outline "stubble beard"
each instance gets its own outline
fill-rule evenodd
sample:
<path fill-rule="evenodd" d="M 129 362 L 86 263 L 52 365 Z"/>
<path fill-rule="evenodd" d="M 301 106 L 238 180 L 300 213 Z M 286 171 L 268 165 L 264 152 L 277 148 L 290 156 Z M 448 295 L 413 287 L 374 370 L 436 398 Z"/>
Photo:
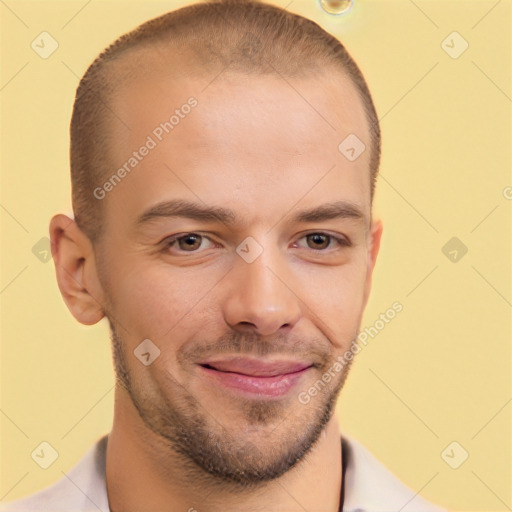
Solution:
<path fill-rule="evenodd" d="M 149 387 L 138 386 L 127 364 L 126 346 L 110 319 L 112 350 L 117 383 L 125 389 L 145 426 L 160 438 L 164 445 L 170 449 L 169 457 L 180 458 L 183 470 L 196 480 L 236 488 L 251 488 L 276 479 L 305 459 L 332 417 L 338 395 L 347 377 L 352 362 L 344 366 L 337 381 L 321 390 L 308 404 L 288 413 L 282 402 L 271 400 L 240 400 L 240 409 L 243 413 L 245 424 L 224 426 L 215 417 L 215 405 L 212 412 L 169 374 L 166 385 L 175 387 L 176 392 L 171 401 L 156 384 Z M 265 430 L 266 434 L 257 435 L 258 428 Z M 263 428 L 270 425 L 276 425 L 272 430 Z"/>

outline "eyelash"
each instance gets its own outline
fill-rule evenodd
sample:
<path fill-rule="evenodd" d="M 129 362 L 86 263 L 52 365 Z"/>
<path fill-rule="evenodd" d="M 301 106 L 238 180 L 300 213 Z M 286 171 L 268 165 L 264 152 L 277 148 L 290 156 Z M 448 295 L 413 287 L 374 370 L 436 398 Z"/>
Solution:
<path fill-rule="evenodd" d="M 301 240 L 309 236 L 316 235 L 321 235 L 329 238 L 329 242 L 333 241 L 337 243 L 339 247 L 349 247 L 353 244 L 347 238 L 339 237 L 335 235 L 328 233 L 320 231 L 316 231 L 307 233 L 298 239 Z M 165 250 L 167 250 L 173 246 L 178 241 L 187 237 L 191 235 L 197 235 L 208 240 L 215 245 L 215 242 L 209 237 L 200 233 L 196 232 L 189 232 L 187 233 L 174 235 L 164 240 L 165 246 Z M 320 249 L 306 248 L 316 252 L 328 252 L 330 249 Z M 187 252 L 191 254 L 201 252 L 196 250 L 194 251 L 179 251 L 186 254 Z"/>

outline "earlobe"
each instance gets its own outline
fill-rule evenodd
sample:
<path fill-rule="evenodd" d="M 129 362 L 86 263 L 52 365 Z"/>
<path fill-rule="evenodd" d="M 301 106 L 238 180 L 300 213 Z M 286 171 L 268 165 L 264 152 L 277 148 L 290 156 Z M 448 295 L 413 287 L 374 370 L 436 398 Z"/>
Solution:
<path fill-rule="evenodd" d="M 74 220 L 60 213 L 52 218 L 50 224 L 50 234 L 52 254 L 54 261 L 59 289 L 68 308 L 75 318 L 84 325 L 91 325 L 97 323 L 104 315 L 104 303 L 102 289 L 97 276 L 95 258 L 92 245 L 88 237 L 83 233 Z"/>

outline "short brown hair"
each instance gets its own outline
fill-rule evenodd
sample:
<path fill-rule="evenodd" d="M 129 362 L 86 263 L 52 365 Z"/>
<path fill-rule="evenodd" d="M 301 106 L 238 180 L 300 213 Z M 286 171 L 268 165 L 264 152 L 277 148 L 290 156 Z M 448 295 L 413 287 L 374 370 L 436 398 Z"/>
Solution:
<path fill-rule="evenodd" d="M 115 116 L 109 105 L 113 93 L 123 84 L 123 80 L 113 80 L 113 63 L 136 50 L 164 45 L 171 50 L 181 48 L 191 52 L 197 61 L 209 67 L 226 68 L 260 74 L 279 74 L 290 77 L 311 74 L 329 66 L 341 69 L 353 82 L 363 103 L 371 136 L 370 176 L 372 200 L 380 161 L 380 128 L 372 98 L 362 73 L 341 42 L 312 21 L 278 7 L 255 0 L 215 0 L 191 5 L 168 13 L 148 21 L 120 37 L 103 51 L 91 64 L 82 78 L 77 89 L 70 129 L 71 144 L 70 157 L 73 208 L 76 222 L 94 243 L 102 231 L 102 204 L 93 194 L 93 190 L 101 183 L 108 171 L 108 149 L 111 138 L 106 128 L 106 118 Z"/>

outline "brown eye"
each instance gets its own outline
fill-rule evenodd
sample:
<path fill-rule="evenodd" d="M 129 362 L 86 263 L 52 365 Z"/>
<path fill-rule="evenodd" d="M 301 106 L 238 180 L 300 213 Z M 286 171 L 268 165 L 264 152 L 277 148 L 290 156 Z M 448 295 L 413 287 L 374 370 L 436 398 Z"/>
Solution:
<path fill-rule="evenodd" d="M 181 237 L 177 239 L 179 249 L 190 252 L 196 250 L 200 247 L 203 238 L 201 235 L 193 234 L 188 234 L 188 235 Z"/>
<path fill-rule="evenodd" d="M 200 250 L 211 248 L 214 244 L 208 237 L 195 233 L 187 233 L 180 236 L 176 235 L 168 239 L 165 246 L 165 250 L 168 251 L 177 253 L 182 252 L 200 252 Z"/>
<path fill-rule="evenodd" d="M 336 249 L 341 249 L 345 247 L 350 247 L 352 244 L 347 238 L 339 236 L 339 237 L 328 233 L 320 232 L 310 233 L 303 236 L 300 240 L 296 242 L 296 246 L 303 249 L 311 249 L 324 252 L 331 252 Z"/>
<path fill-rule="evenodd" d="M 309 248 L 314 249 L 321 250 L 326 248 L 330 245 L 331 236 L 319 233 L 315 233 L 306 236 L 308 245 Z"/>

